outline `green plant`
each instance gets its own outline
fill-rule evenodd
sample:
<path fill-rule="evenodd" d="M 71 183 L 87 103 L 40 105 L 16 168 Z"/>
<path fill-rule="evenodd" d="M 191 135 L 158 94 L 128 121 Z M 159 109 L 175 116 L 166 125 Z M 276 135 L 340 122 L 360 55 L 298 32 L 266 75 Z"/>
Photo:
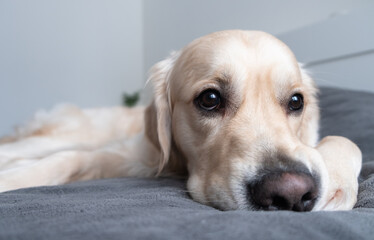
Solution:
<path fill-rule="evenodd" d="M 139 91 L 136 92 L 132 94 L 130 94 L 124 93 L 123 96 L 123 105 L 128 107 L 132 107 L 136 105 L 139 100 Z"/>

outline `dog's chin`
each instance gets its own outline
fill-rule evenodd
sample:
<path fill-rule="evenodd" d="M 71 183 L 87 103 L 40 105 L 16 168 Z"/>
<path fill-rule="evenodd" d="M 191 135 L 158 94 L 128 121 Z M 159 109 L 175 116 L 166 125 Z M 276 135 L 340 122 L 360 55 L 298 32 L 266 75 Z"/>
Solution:
<path fill-rule="evenodd" d="M 229 191 L 224 191 L 220 190 L 213 193 L 212 188 L 210 191 L 212 195 L 201 197 L 202 193 L 197 196 L 191 192 L 191 195 L 194 200 L 201 203 L 215 208 L 222 211 L 244 210 L 245 211 L 255 211 L 264 210 L 259 206 L 255 205 L 244 193 L 246 191 L 244 187 L 239 192 L 235 194 L 232 190 L 230 195 L 226 193 Z"/>
<path fill-rule="evenodd" d="M 215 208 L 222 211 L 231 211 L 235 210 L 252 211 L 277 211 L 281 210 L 296 211 L 300 211 L 298 210 L 288 209 L 284 209 L 275 207 L 263 206 L 255 203 L 250 196 L 244 197 L 241 195 L 235 197 L 235 201 L 232 200 L 232 197 L 228 196 L 221 195 L 217 200 L 213 199 L 207 200 L 196 199 L 193 197 L 194 200 L 201 203 Z M 319 197 L 317 197 L 312 205 L 308 209 L 302 211 L 313 211 L 318 210 L 319 206 L 321 202 Z"/>
<path fill-rule="evenodd" d="M 209 183 L 205 181 L 199 175 L 195 174 L 191 174 L 187 182 L 187 187 L 189 194 L 193 200 L 202 204 L 210 206 L 220 210 L 225 211 L 241 209 L 248 209 L 248 203 L 245 202 L 245 195 L 243 192 L 245 189 L 239 191 L 239 194 L 235 192 L 228 188 L 226 184 L 223 184 L 223 179 L 221 179 L 222 184 L 218 184 L 214 182 Z"/>
<path fill-rule="evenodd" d="M 253 205 L 251 201 L 248 199 L 245 184 L 241 184 L 235 185 L 229 189 L 225 186 L 216 184 L 210 185 L 206 185 L 205 183 L 201 182 L 199 178 L 194 178 L 189 178 L 187 185 L 188 191 L 193 200 L 200 203 L 217 209 L 222 211 L 243 210 L 251 211 L 260 210 L 258 206 Z"/>
<path fill-rule="evenodd" d="M 205 205 L 207 205 L 223 211 L 239 210 L 250 211 L 274 211 L 278 210 L 301 211 L 299 212 L 308 211 L 313 211 L 321 205 L 321 200 L 319 188 L 317 186 L 313 193 L 307 193 L 306 196 L 311 198 L 310 200 L 302 203 L 291 203 L 291 207 L 283 202 L 284 199 L 279 200 L 279 198 L 275 199 L 271 199 L 271 201 L 281 201 L 274 204 L 265 202 L 269 199 L 262 200 L 264 199 L 259 200 L 258 196 L 254 196 L 253 189 L 250 187 L 256 184 L 250 184 L 245 180 L 243 179 L 235 181 L 231 181 L 230 187 L 226 184 L 218 184 L 217 182 L 211 183 L 213 182 L 208 183 L 203 181 L 198 177 L 193 177 L 188 180 L 187 186 L 191 197 L 196 201 Z M 259 188 L 263 188 L 263 183 L 260 182 Z M 251 183 L 257 183 L 254 179 Z M 303 173 L 301 173 L 301 178 L 303 178 Z M 295 187 L 292 184 L 290 188 Z M 299 178 L 299 175 L 295 176 Z M 288 192 L 284 193 L 288 195 Z"/>
<path fill-rule="evenodd" d="M 206 198 L 205 200 L 197 199 L 192 196 L 192 198 L 196 201 L 209 206 L 217 209 L 223 211 L 242 210 L 256 210 L 255 208 L 249 205 L 249 203 L 245 203 L 244 201 L 241 203 L 235 202 L 237 201 L 232 201 L 231 197 L 223 195 L 219 197 L 219 199 Z"/>

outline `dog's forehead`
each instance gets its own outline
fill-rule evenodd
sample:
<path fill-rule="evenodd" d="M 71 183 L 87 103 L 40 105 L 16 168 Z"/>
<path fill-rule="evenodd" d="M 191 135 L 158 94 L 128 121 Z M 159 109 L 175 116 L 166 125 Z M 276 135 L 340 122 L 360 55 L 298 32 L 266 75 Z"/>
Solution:
<path fill-rule="evenodd" d="M 212 47 L 208 49 L 207 54 L 211 56 L 211 61 L 217 66 L 227 65 L 230 64 L 236 66 L 240 66 L 253 71 L 260 69 L 264 69 L 276 67 L 278 65 L 282 68 L 286 66 L 294 67 L 296 63 L 296 59 L 290 49 L 281 41 L 269 34 L 261 32 L 245 31 L 243 32 L 235 32 L 229 37 L 223 37 L 216 40 L 216 44 L 212 43 Z"/>
<path fill-rule="evenodd" d="M 196 90 L 200 89 L 202 85 L 220 78 L 223 76 L 241 86 L 253 84 L 253 81 L 261 80 L 265 78 L 272 81 L 281 88 L 286 84 L 292 84 L 297 81 L 300 74 L 297 62 L 292 52 L 286 45 L 276 38 L 266 33 L 254 31 L 224 31 L 205 36 L 194 41 L 181 51 L 182 53 L 175 66 L 173 80 L 171 83 L 171 90 L 178 92 L 179 97 L 183 97 L 183 93 L 185 89 Z"/>

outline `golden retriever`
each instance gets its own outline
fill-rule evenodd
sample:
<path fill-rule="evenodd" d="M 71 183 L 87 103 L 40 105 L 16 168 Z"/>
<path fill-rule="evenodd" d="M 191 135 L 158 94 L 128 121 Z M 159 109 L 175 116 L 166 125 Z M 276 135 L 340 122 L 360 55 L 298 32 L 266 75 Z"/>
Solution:
<path fill-rule="evenodd" d="M 141 177 L 188 175 L 187 189 L 194 200 L 224 210 L 244 209 L 253 210 L 289 210 L 298 211 L 351 209 L 356 202 L 358 187 L 357 179 L 361 166 L 361 152 L 354 143 L 342 137 L 326 137 L 317 146 L 319 114 L 316 97 L 317 91 L 312 80 L 300 66 L 287 46 L 276 38 L 264 32 L 232 30 L 213 33 L 195 40 L 180 51 L 174 53 L 168 58 L 158 63 L 152 68 L 149 80 L 154 86 L 154 98 L 149 107 L 93 109 L 82 110 L 73 106 L 60 106 L 49 112 L 39 112 L 32 121 L 20 128 L 11 136 L 2 138 L 0 148 L 0 191 L 4 191 L 33 186 L 61 184 L 79 180 L 132 176 Z"/>

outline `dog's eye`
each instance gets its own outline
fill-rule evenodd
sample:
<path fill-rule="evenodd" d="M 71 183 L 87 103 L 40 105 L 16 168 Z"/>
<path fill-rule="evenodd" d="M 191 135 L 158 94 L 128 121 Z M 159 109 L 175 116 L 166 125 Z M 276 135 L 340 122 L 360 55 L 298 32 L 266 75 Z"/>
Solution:
<path fill-rule="evenodd" d="M 304 105 L 303 96 L 301 94 L 297 93 L 292 96 L 288 104 L 288 107 L 289 111 L 298 111 L 302 109 Z"/>
<path fill-rule="evenodd" d="M 217 90 L 211 89 L 209 89 L 204 91 L 198 96 L 197 101 L 197 102 L 200 108 L 210 111 L 216 109 L 220 106 L 221 100 L 220 94 Z"/>

